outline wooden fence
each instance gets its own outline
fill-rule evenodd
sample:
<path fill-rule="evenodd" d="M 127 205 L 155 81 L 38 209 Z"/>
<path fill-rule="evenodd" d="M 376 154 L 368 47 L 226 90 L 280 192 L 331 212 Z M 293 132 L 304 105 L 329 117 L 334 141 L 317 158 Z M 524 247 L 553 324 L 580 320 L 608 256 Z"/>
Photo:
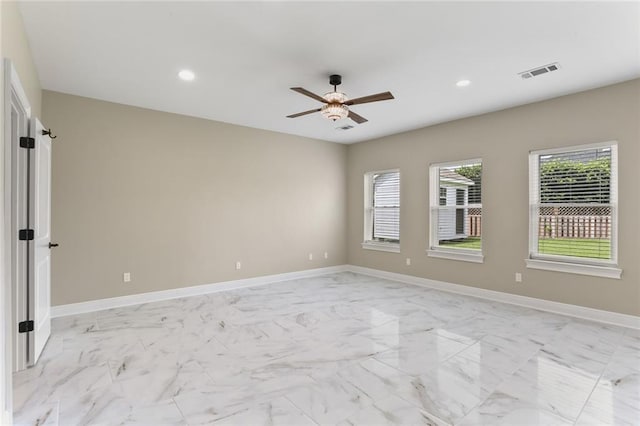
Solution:
<path fill-rule="evenodd" d="M 469 230 L 469 236 L 474 237 L 480 237 L 482 229 L 482 215 L 468 215 L 468 225 L 467 229 Z"/>
<path fill-rule="evenodd" d="M 611 237 L 611 217 L 600 215 L 559 215 L 555 216 L 539 216 L 539 238 L 592 238 L 605 239 Z M 472 215 L 467 215 L 469 235 L 471 237 L 480 237 L 482 230 L 482 222 L 481 215 Z"/>
<path fill-rule="evenodd" d="M 591 238 L 606 239 L 611 237 L 611 216 L 540 216 L 539 219 L 538 233 L 540 238 Z"/>

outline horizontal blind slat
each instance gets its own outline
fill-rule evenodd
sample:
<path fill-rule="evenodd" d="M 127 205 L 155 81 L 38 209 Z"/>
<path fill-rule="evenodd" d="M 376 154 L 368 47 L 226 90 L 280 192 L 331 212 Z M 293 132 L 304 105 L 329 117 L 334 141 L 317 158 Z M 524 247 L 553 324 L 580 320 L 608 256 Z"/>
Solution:
<path fill-rule="evenodd" d="M 612 258 L 611 240 L 613 227 L 612 184 L 612 148 L 608 147 L 538 155 L 537 186 L 532 190 L 536 201 L 531 206 L 534 213 L 533 232 L 537 233 L 537 253 L 558 256 L 608 260 Z"/>

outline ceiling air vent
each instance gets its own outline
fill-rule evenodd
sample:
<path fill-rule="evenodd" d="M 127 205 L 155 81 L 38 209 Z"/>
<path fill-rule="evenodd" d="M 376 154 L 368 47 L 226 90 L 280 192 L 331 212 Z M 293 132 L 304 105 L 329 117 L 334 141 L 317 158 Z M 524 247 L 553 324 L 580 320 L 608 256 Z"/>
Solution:
<path fill-rule="evenodd" d="M 355 127 L 352 125 L 343 125 L 345 126 L 337 127 L 336 130 L 338 130 L 345 131 L 351 129 Z"/>
<path fill-rule="evenodd" d="M 559 63 L 555 62 L 544 66 L 535 68 L 530 70 L 518 73 L 523 79 L 527 79 L 554 71 L 558 70 L 560 67 Z"/>

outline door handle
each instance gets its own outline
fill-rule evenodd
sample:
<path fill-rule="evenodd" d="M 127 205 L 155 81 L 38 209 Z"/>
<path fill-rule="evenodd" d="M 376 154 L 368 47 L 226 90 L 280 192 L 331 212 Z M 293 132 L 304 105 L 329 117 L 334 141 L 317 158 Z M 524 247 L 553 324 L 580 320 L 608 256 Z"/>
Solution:
<path fill-rule="evenodd" d="M 56 247 L 57 247 L 60 245 L 56 243 L 51 243 L 50 241 L 48 245 L 49 249 Z"/>

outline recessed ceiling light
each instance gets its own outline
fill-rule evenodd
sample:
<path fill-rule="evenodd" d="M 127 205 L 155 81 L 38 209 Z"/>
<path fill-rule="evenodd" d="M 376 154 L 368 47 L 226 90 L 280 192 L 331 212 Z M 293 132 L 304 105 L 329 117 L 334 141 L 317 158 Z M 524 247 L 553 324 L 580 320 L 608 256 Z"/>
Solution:
<path fill-rule="evenodd" d="M 472 81 L 464 79 L 466 80 L 458 80 L 460 81 L 456 82 L 456 86 L 461 87 L 465 87 L 470 85 L 471 82 Z"/>
<path fill-rule="evenodd" d="M 195 75 L 192 71 L 188 70 L 184 69 L 186 70 L 181 70 L 178 74 L 179 78 L 185 81 L 190 81 L 194 80 L 195 76 Z"/>

